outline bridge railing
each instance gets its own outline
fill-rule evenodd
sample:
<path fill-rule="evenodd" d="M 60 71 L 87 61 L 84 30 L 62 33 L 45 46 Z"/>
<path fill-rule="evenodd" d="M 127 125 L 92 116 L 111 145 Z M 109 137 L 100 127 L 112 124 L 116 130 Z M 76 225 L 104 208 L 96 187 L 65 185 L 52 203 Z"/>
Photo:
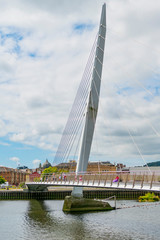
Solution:
<path fill-rule="evenodd" d="M 57 173 L 41 175 L 43 176 L 42 177 L 39 182 L 40 183 L 44 183 L 54 185 L 74 185 L 89 186 L 104 187 L 123 188 L 127 187 L 134 188 L 139 188 L 144 189 L 142 188 L 150 189 L 154 188 L 154 186 L 160 188 L 160 172 L 156 171 L 152 172 L 140 171 L 142 172 L 132 172 L 132 173 L 128 171 L 121 171 L 112 172 L 114 171 L 110 172 L 98 172 L 86 173 L 88 172 L 76 174 L 77 173 L 67 173 L 55 174 Z"/>

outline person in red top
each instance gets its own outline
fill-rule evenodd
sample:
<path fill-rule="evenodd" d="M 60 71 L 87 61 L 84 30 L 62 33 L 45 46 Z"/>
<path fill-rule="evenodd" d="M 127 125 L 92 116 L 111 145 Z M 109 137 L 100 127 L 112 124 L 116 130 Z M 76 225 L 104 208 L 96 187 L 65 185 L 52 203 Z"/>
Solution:
<path fill-rule="evenodd" d="M 112 181 L 114 182 L 118 182 L 119 178 L 118 176 Z"/>

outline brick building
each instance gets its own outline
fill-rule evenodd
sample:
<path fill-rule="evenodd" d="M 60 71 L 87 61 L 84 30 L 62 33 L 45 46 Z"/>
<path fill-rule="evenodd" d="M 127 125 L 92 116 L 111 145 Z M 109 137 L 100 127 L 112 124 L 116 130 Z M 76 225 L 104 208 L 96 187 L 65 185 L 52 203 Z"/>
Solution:
<path fill-rule="evenodd" d="M 112 171 L 116 171 L 116 166 L 113 164 L 107 161 L 108 162 L 90 162 L 88 163 L 87 172 L 103 172 Z M 71 172 L 75 172 L 77 163 L 75 163 L 77 162 L 73 160 L 67 163 L 61 163 L 56 166 L 58 169 L 63 171 L 64 170 Z"/>
<path fill-rule="evenodd" d="M 35 178 L 40 178 L 41 174 L 40 174 L 37 172 L 33 172 L 33 173 L 29 175 L 29 181 L 34 181 Z"/>
<path fill-rule="evenodd" d="M 25 182 L 26 181 L 26 177 L 27 173 L 19 170 L 17 169 L 10 168 L 6 167 L 0 166 L 0 176 L 2 176 L 9 184 L 10 185 L 18 185 L 22 182 Z"/>
<path fill-rule="evenodd" d="M 87 172 L 103 172 L 112 171 L 116 171 L 116 166 L 108 161 L 104 162 L 90 162 L 88 163 Z"/>

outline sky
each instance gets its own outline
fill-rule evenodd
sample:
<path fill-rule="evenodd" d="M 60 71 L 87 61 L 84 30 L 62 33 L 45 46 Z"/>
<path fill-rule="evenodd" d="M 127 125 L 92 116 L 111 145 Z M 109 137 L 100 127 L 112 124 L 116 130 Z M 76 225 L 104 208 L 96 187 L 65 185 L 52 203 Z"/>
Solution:
<path fill-rule="evenodd" d="M 0 113 L 0 165 L 15 168 L 19 165 L 31 168 L 38 167 L 39 163 L 44 163 L 46 158 L 52 163 L 78 87 L 93 43 L 98 30 L 102 5 L 105 1 L 97 0 L 6 0 L 0 0 Z M 109 161 L 113 163 L 122 163 L 128 166 L 140 166 L 148 162 L 160 160 L 160 55 L 160 33 L 159 29 L 160 19 L 160 1 L 138 0 L 106 0 L 107 16 L 107 33 L 99 110 L 90 159 L 92 161 Z"/>

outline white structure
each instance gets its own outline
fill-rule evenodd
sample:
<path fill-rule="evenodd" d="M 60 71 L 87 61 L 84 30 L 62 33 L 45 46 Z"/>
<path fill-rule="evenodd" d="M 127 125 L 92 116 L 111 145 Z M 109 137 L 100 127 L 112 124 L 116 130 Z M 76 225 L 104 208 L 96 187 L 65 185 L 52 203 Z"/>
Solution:
<path fill-rule="evenodd" d="M 99 99 L 101 80 L 103 61 L 104 49 L 105 45 L 106 25 L 106 6 L 105 3 L 102 7 L 102 11 L 101 16 L 99 29 L 97 42 L 96 51 L 94 62 L 91 85 L 87 107 L 85 115 L 85 122 L 83 131 L 82 136 L 80 150 L 77 165 L 76 172 L 77 176 L 80 172 L 84 172 L 88 169 L 87 168 L 90 152 L 92 141 L 94 130 L 96 119 L 98 109 Z M 73 190 L 72 195 L 75 196 L 82 196 L 83 189 L 80 186 L 79 188 L 75 187 Z"/>
<path fill-rule="evenodd" d="M 147 173 L 143 172 L 144 173 L 137 172 L 139 173 L 134 172 L 132 175 L 130 172 L 115 172 L 111 171 L 113 172 L 105 172 L 107 173 L 102 172 L 99 174 L 85 174 L 77 176 L 76 173 L 72 173 L 66 174 L 64 178 L 59 179 L 59 175 L 46 175 L 44 181 L 38 182 L 31 182 L 27 183 L 28 188 L 31 188 L 35 190 L 39 190 L 39 187 L 44 190 L 48 187 L 53 186 L 70 186 L 77 190 L 77 189 L 81 189 L 84 187 L 99 188 L 108 189 L 131 190 L 153 192 L 160 192 L 160 173 L 159 171 L 155 171 L 151 173 L 147 171 Z M 76 191 L 77 194 L 76 197 L 79 193 L 80 196 L 80 192 Z M 117 176 L 119 177 L 117 180 Z"/>

